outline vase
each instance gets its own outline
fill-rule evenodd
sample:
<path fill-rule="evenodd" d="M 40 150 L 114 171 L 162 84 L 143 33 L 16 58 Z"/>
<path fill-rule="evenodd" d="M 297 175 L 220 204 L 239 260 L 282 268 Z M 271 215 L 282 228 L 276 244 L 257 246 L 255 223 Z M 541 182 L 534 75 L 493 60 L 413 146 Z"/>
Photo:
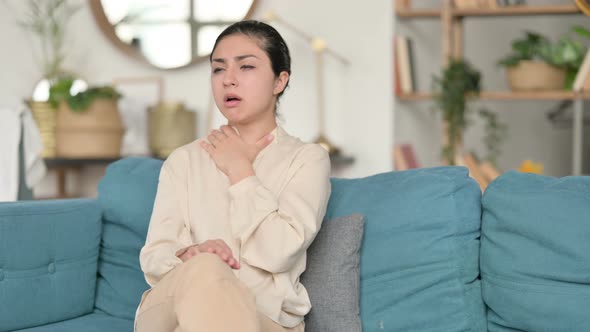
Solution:
<path fill-rule="evenodd" d="M 183 103 L 167 101 L 168 102 L 161 102 L 154 106 L 148 108 L 149 143 L 150 149 L 155 156 L 161 158 L 167 158 L 172 151 L 181 146 L 192 142 L 196 137 L 196 113 L 191 111 L 186 110 Z"/>

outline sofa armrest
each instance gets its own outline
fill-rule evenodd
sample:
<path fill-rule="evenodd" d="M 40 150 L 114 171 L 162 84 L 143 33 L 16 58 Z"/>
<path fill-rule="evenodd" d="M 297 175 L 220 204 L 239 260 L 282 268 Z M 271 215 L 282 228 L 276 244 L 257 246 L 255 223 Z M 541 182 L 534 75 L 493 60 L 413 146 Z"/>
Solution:
<path fill-rule="evenodd" d="M 97 264 L 101 234 L 101 211 L 96 199 L 73 199 L 69 200 L 31 201 L 0 203 L 0 332 L 41 325 L 77 317 L 92 311 L 94 304 Z"/>

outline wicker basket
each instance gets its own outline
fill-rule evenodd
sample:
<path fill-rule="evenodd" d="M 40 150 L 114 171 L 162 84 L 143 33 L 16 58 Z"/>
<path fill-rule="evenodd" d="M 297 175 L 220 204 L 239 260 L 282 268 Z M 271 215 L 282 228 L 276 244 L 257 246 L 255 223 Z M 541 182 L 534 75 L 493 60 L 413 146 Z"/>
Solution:
<path fill-rule="evenodd" d="M 42 157 L 47 158 L 56 156 L 56 111 L 48 102 L 26 101 L 31 111 L 39 130 L 43 145 Z"/>
<path fill-rule="evenodd" d="M 76 158 L 115 158 L 120 156 L 124 127 L 118 109 L 116 100 L 106 99 L 96 99 L 85 112 L 73 112 L 65 102 L 61 103 L 58 110 L 57 115 L 56 140 L 57 144 L 57 155 L 61 157 Z"/>
<path fill-rule="evenodd" d="M 149 135 L 149 144 L 152 152 L 156 157 L 165 158 L 175 149 L 194 140 L 196 136 L 196 113 L 186 110 L 183 104 L 178 102 L 162 102 L 148 109 Z"/>
<path fill-rule="evenodd" d="M 520 61 L 518 65 L 507 69 L 507 76 L 511 90 L 516 91 L 530 91 L 553 90 L 563 90 L 565 86 L 566 72 L 564 69 L 557 68 L 540 61 Z"/>

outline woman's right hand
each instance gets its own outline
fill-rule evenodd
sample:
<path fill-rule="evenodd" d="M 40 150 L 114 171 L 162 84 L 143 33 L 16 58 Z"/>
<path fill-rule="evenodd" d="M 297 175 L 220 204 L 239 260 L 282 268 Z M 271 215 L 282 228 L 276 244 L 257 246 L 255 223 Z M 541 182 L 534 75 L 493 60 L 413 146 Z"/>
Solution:
<path fill-rule="evenodd" d="M 217 255 L 233 269 L 240 269 L 240 263 L 234 258 L 230 248 L 223 240 L 217 239 L 219 240 L 208 240 L 200 244 L 187 247 L 176 252 L 176 256 L 184 262 L 197 255 L 201 253 L 213 253 Z"/>

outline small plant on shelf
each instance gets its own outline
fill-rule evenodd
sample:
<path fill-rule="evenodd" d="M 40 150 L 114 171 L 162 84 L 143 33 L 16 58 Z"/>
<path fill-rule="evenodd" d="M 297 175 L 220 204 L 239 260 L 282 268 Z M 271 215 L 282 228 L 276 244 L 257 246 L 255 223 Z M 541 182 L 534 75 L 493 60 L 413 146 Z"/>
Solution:
<path fill-rule="evenodd" d="M 588 49 L 581 39 L 590 39 L 590 31 L 581 26 L 573 26 L 569 34 L 563 36 L 555 42 L 537 32 L 527 31 L 525 37 L 514 40 L 511 47 L 511 53 L 499 60 L 498 65 L 506 67 L 509 83 L 513 90 L 550 90 L 571 89 L 573 82 Z"/>
<path fill-rule="evenodd" d="M 478 114 L 485 120 L 485 134 L 482 139 L 487 152 L 484 158 L 497 168 L 498 166 L 498 158 L 501 154 L 501 146 L 507 136 L 507 129 L 506 125 L 498 120 L 498 114 L 487 109 L 481 109 Z"/>
<path fill-rule="evenodd" d="M 49 101 L 56 110 L 61 102 L 65 102 L 73 112 L 83 112 L 88 109 L 94 100 L 99 99 L 106 99 L 117 100 L 122 96 L 111 86 L 103 86 L 91 87 L 86 90 L 73 95 L 70 94 L 71 89 L 75 79 L 65 77 L 58 80 L 50 87 Z"/>
<path fill-rule="evenodd" d="M 481 73 L 464 60 L 454 59 L 444 68 L 440 76 L 433 76 L 434 101 L 437 107 L 442 113 L 446 128 L 447 141 L 442 150 L 442 156 L 445 162 L 450 165 L 455 165 L 455 157 L 461 154 L 463 133 L 470 123 L 469 114 L 471 110 L 470 102 L 480 94 L 480 88 Z M 486 120 L 486 134 L 483 139 L 488 151 L 487 159 L 494 164 L 501 151 L 500 146 L 505 136 L 505 126 L 498 121 L 495 114 L 487 110 L 483 110 L 478 113 Z"/>

